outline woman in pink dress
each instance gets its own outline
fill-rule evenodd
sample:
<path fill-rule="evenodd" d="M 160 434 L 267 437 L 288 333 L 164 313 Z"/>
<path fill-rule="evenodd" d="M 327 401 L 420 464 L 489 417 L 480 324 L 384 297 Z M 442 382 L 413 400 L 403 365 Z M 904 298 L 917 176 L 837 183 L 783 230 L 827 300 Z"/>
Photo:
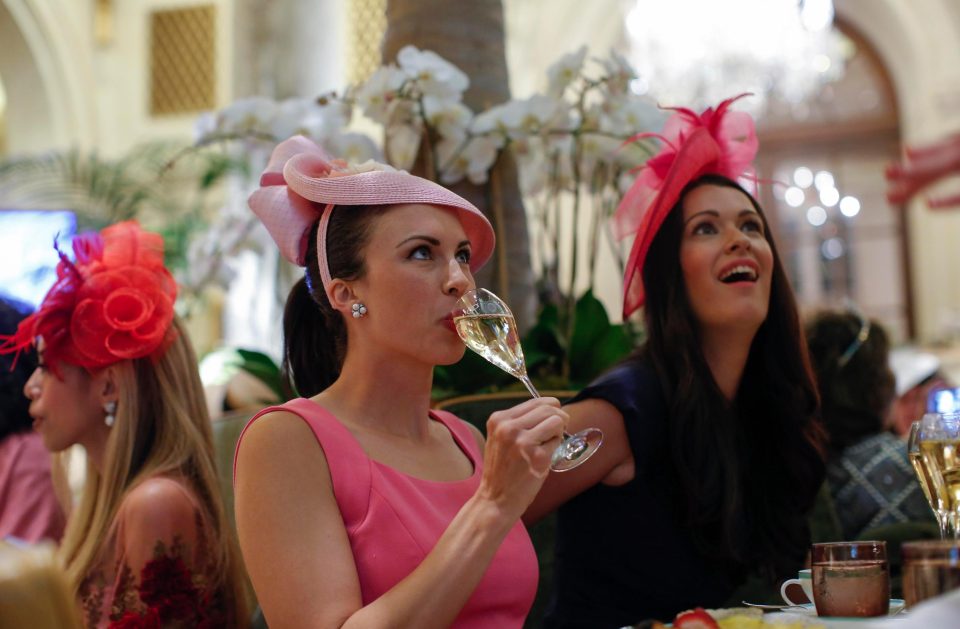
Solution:
<path fill-rule="evenodd" d="M 24 387 L 34 425 L 48 450 L 58 452 L 78 443 L 87 451 L 88 467 L 83 496 L 71 515 L 59 553 L 69 582 L 78 597 L 86 627 L 229 627 L 246 625 L 243 578 L 238 555 L 217 489 L 211 430 L 194 352 L 173 311 L 177 285 L 163 264 L 163 241 L 159 235 L 142 231 L 135 222 L 123 222 L 73 239 L 74 260 L 61 254 L 56 280 L 37 312 L 21 322 L 15 335 L 0 338 L 0 353 L 20 352 L 36 343 L 40 363 Z"/>
<path fill-rule="evenodd" d="M 352 168 L 334 161 L 309 140 L 298 136 L 278 145 L 250 203 L 289 260 L 307 269 L 288 299 L 284 319 L 286 369 L 301 399 L 266 410 L 249 423 L 238 445 L 235 467 L 237 525 L 246 566 L 270 627 L 521 627 L 538 586 L 536 556 L 519 518 L 548 474 L 551 452 L 559 443 L 566 416 L 555 399 L 532 400 L 490 417 L 487 443 L 476 429 L 450 415 L 429 410 L 433 366 L 459 361 L 464 351 L 449 315 L 459 297 L 474 285 L 473 272 L 489 258 L 495 241 L 490 224 L 472 204 L 430 181 L 371 162 Z"/>

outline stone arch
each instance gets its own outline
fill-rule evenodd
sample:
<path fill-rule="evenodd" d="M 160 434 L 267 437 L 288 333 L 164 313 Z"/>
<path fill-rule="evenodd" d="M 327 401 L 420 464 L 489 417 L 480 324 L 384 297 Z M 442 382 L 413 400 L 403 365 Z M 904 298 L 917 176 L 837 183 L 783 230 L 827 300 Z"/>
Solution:
<path fill-rule="evenodd" d="M 900 2 L 896 0 L 834 0 L 837 15 L 869 40 L 886 68 L 893 84 L 897 101 L 902 142 L 908 145 L 928 142 L 960 129 L 960 50 L 955 43 L 960 40 L 960 11 L 952 0 L 927 0 L 923 2 Z M 960 253 L 956 246 L 956 236 L 960 231 L 960 212 L 931 213 L 920 198 L 906 208 L 901 208 L 910 256 L 909 274 L 911 279 L 916 338 L 923 342 L 942 340 L 945 334 L 960 324 L 960 293 L 943 287 L 955 287 L 960 280 Z"/>
<path fill-rule="evenodd" d="M 7 148 L 10 153 L 23 153 L 72 146 L 90 147 L 96 139 L 95 93 L 91 60 L 91 36 L 82 37 L 76 28 L 88 15 L 74 3 L 63 0 L 3 0 L 0 4 L 0 39 L 5 43 L 0 58 L 0 77 L 4 81 L 7 104 Z"/>

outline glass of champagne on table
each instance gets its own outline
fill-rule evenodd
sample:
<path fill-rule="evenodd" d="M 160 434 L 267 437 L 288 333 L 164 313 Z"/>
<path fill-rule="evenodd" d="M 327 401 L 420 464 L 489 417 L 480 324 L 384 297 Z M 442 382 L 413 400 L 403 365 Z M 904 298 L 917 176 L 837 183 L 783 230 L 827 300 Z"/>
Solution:
<path fill-rule="evenodd" d="M 938 524 L 941 539 L 947 539 L 949 530 L 949 516 L 942 503 L 937 497 L 936 490 L 932 476 L 924 463 L 920 447 L 920 442 L 922 433 L 920 421 L 915 421 L 911 425 L 907 443 L 908 457 L 917 477 L 922 490 L 933 511 Z"/>
<path fill-rule="evenodd" d="M 515 319 L 509 307 L 496 295 L 485 289 L 475 289 L 467 292 L 459 300 L 453 312 L 453 320 L 458 333 L 467 346 L 488 361 L 521 381 L 533 397 L 541 397 L 528 377 Z M 589 428 L 573 435 L 563 434 L 564 439 L 552 456 L 551 469 L 555 471 L 567 471 L 585 462 L 601 444 L 603 436 L 601 430 Z"/>
<path fill-rule="evenodd" d="M 958 539 L 960 519 L 960 415 L 953 414 L 945 415 L 934 413 L 927 413 L 922 419 L 919 439 L 922 462 L 932 481 L 933 490 L 931 493 L 937 505 L 936 511 L 942 511 L 946 520 L 948 530 L 952 530 L 954 539 Z"/>

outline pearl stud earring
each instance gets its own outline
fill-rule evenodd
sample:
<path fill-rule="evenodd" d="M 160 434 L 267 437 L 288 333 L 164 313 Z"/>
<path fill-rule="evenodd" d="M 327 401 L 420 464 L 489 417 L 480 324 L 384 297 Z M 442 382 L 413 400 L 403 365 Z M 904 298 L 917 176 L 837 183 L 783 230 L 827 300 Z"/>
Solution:
<path fill-rule="evenodd" d="M 109 427 L 113 426 L 116 418 L 115 415 L 117 407 L 117 403 L 115 401 L 111 401 L 104 404 L 104 410 L 106 414 L 104 421 L 105 425 Z"/>
<path fill-rule="evenodd" d="M 367 313 L 367 309 L 365 305 L 361 302 L 357 302 L 352 305 L 352 316 L 355 318 L 360 318 L 364 317 Z"/>

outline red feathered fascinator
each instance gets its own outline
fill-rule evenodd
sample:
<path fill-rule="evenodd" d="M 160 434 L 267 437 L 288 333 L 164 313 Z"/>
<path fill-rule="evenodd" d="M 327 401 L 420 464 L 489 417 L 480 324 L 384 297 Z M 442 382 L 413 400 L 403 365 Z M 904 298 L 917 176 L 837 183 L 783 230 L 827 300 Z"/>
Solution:
<path fill-rule="evenodd" d="M 143 231 L 136 221 L 126 221 L 104 228 L 101 232 L 79 235 L 73 239 L 74 262 L 60 252 L 56 282 L 46 295 L 38 310 L 20 323 L 15 335 L 0 337 L 0 353 L 20 352 L 32 345 L 39 336 L 44 339 L 44 362 L 54 369 L 59 361 L 94 370 L 128 359 L 162 355 L 175 338 L 172 323 L 177 289 L 175 281 L 163 264 L 164 242 L 159 234 Z"/>
<path fill-rule="evenodd" d="M 753 119 L 747 113 L 730 111 L 730 104 L 748 94 L 741 94 L 699 114 L 687 108 L 672 108 L 675 113 L 666 122 L 662 134 L 641 133 L 633 137 L 630 141 L 648 137 L 658 137 L 664 144 L 660 152 L 642 166 L 636 179 L 617 207 L 614 218 L 614 229 L 618 239 L 636 233 L 625 271 L 623 313 L 624 319 L 644 305 L 645 295 L 642 280 L 642 270 L 645 258 L 653 240 L 669 212 L 677 202 L 681 192 L 688 183 L 706 174 L 720 174 L 735 181 L 747 174 L 758 148 Z"/>

